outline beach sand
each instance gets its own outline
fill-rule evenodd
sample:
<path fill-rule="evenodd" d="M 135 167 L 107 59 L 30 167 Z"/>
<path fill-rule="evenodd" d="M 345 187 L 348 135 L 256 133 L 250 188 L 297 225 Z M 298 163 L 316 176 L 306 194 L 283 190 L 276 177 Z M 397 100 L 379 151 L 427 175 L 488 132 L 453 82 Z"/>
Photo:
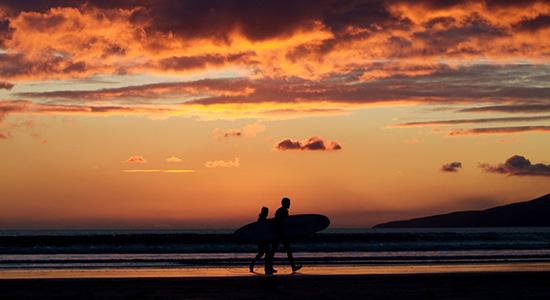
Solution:
<path fill-rule="evenodd" d="M 349 275 L 304 275 L 213 277 L 127 278 L 95 278 L 47 279 L 0 279 L 0 294 L 2 299 L 501 299 L 550 299 L 550 272 L 477 272 L 417 274 Z"/>

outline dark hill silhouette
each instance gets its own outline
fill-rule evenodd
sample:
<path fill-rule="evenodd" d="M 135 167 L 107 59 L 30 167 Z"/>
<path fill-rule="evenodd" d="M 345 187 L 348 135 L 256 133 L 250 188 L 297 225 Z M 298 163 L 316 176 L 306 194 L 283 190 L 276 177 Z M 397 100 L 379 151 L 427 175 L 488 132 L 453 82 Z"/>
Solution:
<path fill-rule="evenodd" d="M 376 225 L 372 228 L 423 228 L 446 227 L 550 227 L 550 194 L 538 198 L 530 201 L 515 203 L 483 210 L 475 211 L 464 211 L 413 219 L 409 220 L 395 221 Z"/>

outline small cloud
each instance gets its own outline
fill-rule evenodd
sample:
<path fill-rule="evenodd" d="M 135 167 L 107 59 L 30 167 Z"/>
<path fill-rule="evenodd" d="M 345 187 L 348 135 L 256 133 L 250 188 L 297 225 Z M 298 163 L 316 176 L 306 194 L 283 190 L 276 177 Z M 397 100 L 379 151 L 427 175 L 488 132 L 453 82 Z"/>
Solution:
<path fill-rule="evenodd" d="M 3 140 L 8 139 L 10 138 L 8 135 L 0 133 L 0 140 L 1 140 L 5 139 Z"/>
<path fill-rule="evenodd" d="M 333 141 L 327 143 L 322 137 L 314 136 L 304 141 L 293 141 L 289 139 L 286 139 L 278 143 L 274 146 L 273 150 L 280 151 L 337 151 L 342 149 L 341 145 L 337 142 Z"/>
<path fill-rule="evenodd" d="M 242 128 L 242 130 L 232 129 L 228 131 L 223 130 L 217 128 L 213 130 L 213 135 L 216 140 L 220 141 L 225 138 L 236 137 L 253 138 L 259 133 L 265 131 L 265 126 L 257 123 L 253 124 L 247 125 Z"/>
<path fill-rule="evenodd" d="M 419 141 L 415 138 L 410 138 L 412 139 L 407 139 L 402 142 L 404 143 L 418 143 Z"/>
<path fill-rule="evenodd" d="M 43 144 L 48 144 L 49 142 L 49 140 L 45 139 L 40 142 Z"/>
<path fill-rule="evenodd" d="M 218 167 L 224 168 L 239 167 L 240 165 L 240 158 L 238 157 L 236 157 L 234 161 L 223 161 L 225 160 L 207 161 L 204 165 L 208 168 L 220 168 Z"/>
<path fill-rule="evenodd" d="M 445 164 L 441 166 L 440 171 L 445 173 L 458 172 L 458 168 L 462 168 L 462 166 L 461 162 L 454 162 L 446 164 Z"/>
<path fill-rule="evenodd" d="M 68 117 L 64 117 L 66 118 L 63 118 L 62 122 L 63 124 L 67 124 L 71 126 L 75 126 L 76 125 L 76 121 L 73 119 Z"/>
<path fill-rule="evenodd" d="M 214 136 L 216 140 L 220 141 L 225 138 L 234 137 L 241 137 L 242 135 L 243 134 L 239 131 L 233 129 L 227 132 L 226 132 L 223 130 L 216 128 L 214 130 L 212 135 Z"/>
<path fill-rule="evenodd" d="M 146 159 L 141 156 L 131 156 L 130 158 L 124 161 L 121 162 L 123 163 L 147 163 Z"/>
<path fill-rule="evenodd" d="M 181 159 L 177 157 L 172 156 L 172 157 L 166 159 L 167 162 L 173 163 L 177 163 L 182 162 L 182 159 Z"/>
<path fill-rule="evenodd" d="M 263 125 L 256 123 L 248 125 L 247 125 L 243 127 L 243 134 L 245 138 L 251 138 L 256 136 L 257 134 L 262 132 L 265 131 L 266 127 Z"/>
<path fill-rule="evenodd" d="M 536 164 L 532 164 L 529 160 L 522 156 L 515 155 L 507 159 L 504 163 L 493 165 L 484 163 L 480 163 L 479 166 L 483 172 L 489 173 L 506 174 L 513 176 L 550 176 L 550 165 L 540 163 Z"/>

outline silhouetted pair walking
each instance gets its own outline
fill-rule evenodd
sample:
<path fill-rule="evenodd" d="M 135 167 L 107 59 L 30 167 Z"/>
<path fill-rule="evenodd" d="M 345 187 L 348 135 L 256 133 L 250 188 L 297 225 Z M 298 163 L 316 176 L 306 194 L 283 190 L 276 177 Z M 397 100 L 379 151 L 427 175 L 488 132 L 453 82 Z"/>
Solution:
<path fill-rule="evenodd" d="M 265 274 L 272 274 L 277 272 L 273 267 L 274 256 L 277 250 L 279 243 L 282 243 L 287 253 L 288 259 L 293 271 L 294 272 L 302 268 L 302 266 L 296 266 L 295 264 L 289 239 L 286 237 L 283 226 L 283 219 L 289 216 L 290 200 L 289 198 L 283 198 L 281 201 L 281 207 L 275 212 L 275 224 L 278 235 L 278 239 L 274 241 L 270 248 L 269 241 L 258 243 L 258 253 L 253 260 L 250 266 L 250 271 L 253 272 L 254 265 L 265 253 Z M 261 213 L 259 215 L 259 221 L 267 219 L 268 211 L 268 207 L 262 207 Z"/>

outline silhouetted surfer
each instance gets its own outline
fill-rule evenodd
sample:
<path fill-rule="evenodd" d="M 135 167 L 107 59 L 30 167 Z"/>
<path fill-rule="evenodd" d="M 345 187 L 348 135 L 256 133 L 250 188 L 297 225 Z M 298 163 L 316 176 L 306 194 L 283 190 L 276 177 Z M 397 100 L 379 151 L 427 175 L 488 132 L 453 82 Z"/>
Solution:
<path fill-rule="evenodd" d="M 302 266 L 296 266 L 294 260 L 290 243 L 288 239 L 285 235 L 283 228 L 283 219 L 289 216 L 290 198 L 284 198 L 280 201 L 282 206 L 278 209 L 275 214 L 275 221 L 277 230 L 279 234 L 279 238 L 273 244 L 271 250 L 266 257 L 266 274 L 271 274 L 274 272 L 273 267 L 273 261 L 275 253 L 277 250 L 279 242 L 282 242 L 285 248 L 293 272 L 294 272 L 302 268 Z"/>
<path fill-rule="evenodd" d="M 258 254 L 255 256 L 250 265 L 250 272 L 254 272 L 254 266 L 257 261 L 265 254 L 266 254 L 266 270 L 268 265 L 267 262 L 267 257 L 269 253 L 269 241 L 261 241 L 263 242 L 258 242 Z M 266 220 L 268 215 L 269 209 L 266 207 L 262 207 L 261 211 L 259 215 L 258 221 Z"/>

